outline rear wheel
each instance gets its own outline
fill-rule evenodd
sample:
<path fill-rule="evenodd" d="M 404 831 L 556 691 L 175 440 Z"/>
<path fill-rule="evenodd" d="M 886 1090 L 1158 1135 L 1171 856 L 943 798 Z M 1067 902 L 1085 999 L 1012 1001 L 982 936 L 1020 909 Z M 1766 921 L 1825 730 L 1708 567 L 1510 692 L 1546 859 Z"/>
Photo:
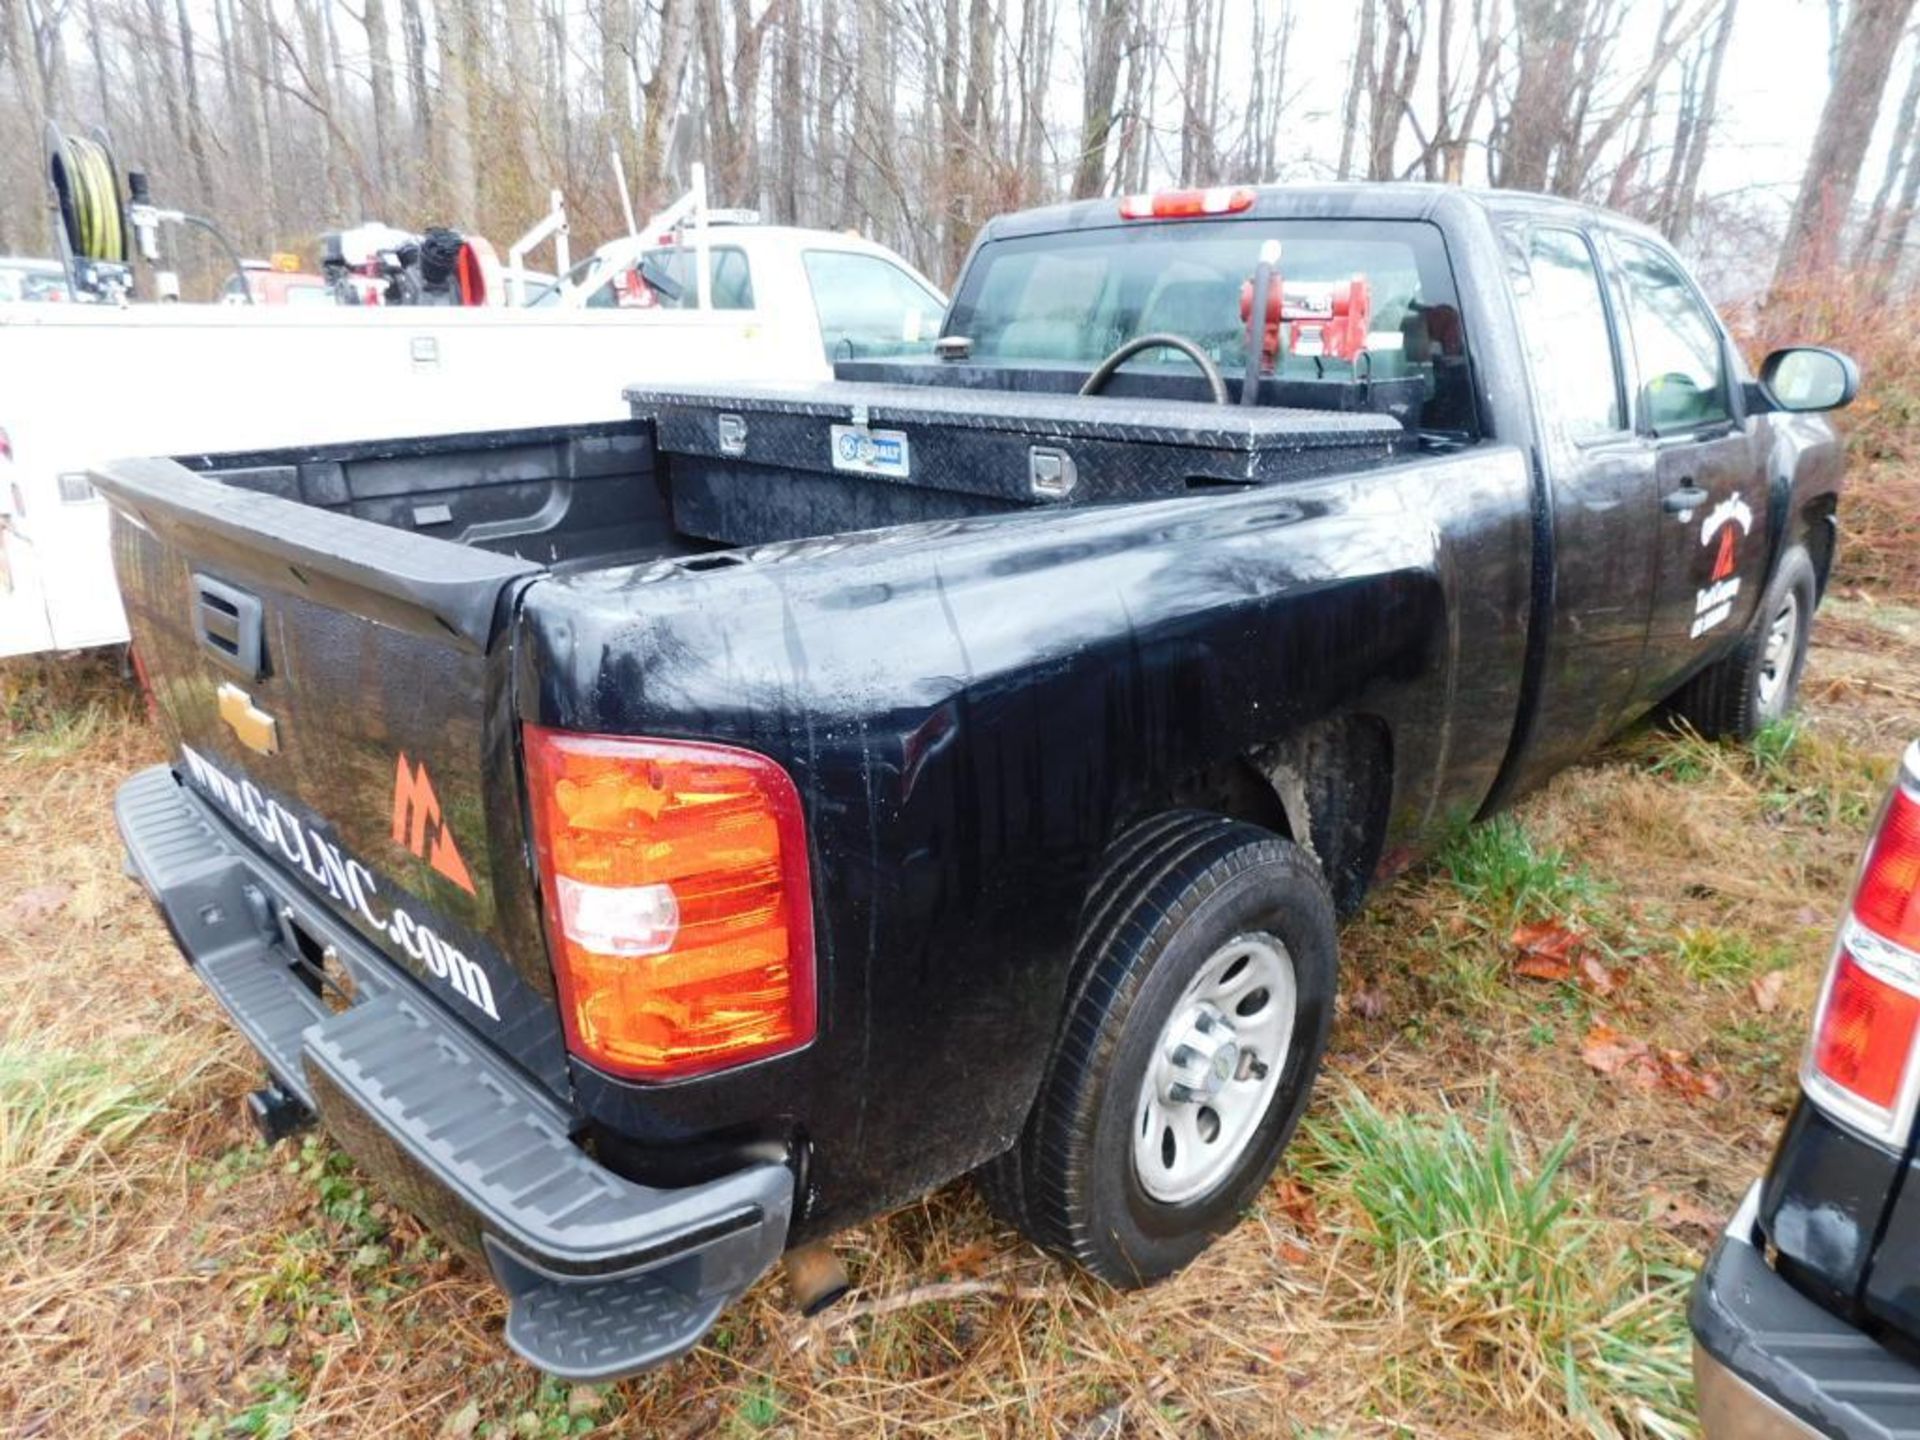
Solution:
<path fill-rule="evenodd" d="M 1747 740 L 1768 724 L 1794 710 L 1806 659 L 1817 594 L 1815 571 L 1807 552 L 1797 545 L 1785 551 L 1751 623 L 1731 653 L 1690 680 L 1674 698 L 1672 708 L 1705 736 Z"/>
<path fill-rule="evenodd" d="M 1144 1284 L 1178 1270 L 1237 1219 L 1265 1183 L 1304 1109 L 1326 1043 L 1335 986 L 1335 921 L 1331 896 L 1314 860 L 1292 842 L 1255 827 L 1192 811 L 1151 820 L 1118 843 L 1090 902 L 1062 1031 L 1020 1143 L 983 1177 L 989 1201 L 1034 1240 L 1120 1287 Z"/>

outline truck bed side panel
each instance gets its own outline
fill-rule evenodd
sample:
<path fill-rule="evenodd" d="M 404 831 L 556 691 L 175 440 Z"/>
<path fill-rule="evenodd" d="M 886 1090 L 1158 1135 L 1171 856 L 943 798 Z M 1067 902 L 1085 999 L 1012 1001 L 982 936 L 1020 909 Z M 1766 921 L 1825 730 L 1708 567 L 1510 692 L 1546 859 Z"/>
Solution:
<path fill-rule="evenodd" d="M 785 1125 L 814 1143 L 807 1228 L 817 1230 L 905 1199 L 998 1151 L 1016 1134 L 1053 1038 L 1077 914 L 1104 849 L 1128 820 L 1168 804 L 1183 778 L 1332 715 L 1376 716 L 1393 737 L 1392 838 L 1408 843 L 1482 804 L 1511 737 L 1529 608 L 1528 472 L 1520 451 L 1491 448 L 1352 476 L 1180 501 L 962 521 L 764 547 L 714 569 L 715 556 L 537 582 L 525 595 L 518 693 L 527 719 L 581 731 L 720 739 L 764 751 L 788 766 L 800 788 L 814 849 L 823 1032 L 810 1050 L 687 1086 L 630 1088 L 575 1065 L 576 1095 L 612 1128 L 657 1141 L 749 1123 L 778 1095 Z"/>

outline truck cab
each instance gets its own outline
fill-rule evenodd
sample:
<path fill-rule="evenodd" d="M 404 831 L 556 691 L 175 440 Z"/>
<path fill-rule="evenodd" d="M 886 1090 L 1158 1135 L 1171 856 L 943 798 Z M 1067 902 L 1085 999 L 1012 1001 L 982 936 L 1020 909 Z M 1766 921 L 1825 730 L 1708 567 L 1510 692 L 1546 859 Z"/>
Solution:
<path fill-rule="evenodd" d="M 930 353 L 946 308 L 946 298 L 935 284 L 889 248 L 847 233 L 759 224 L 750 212 L 709 211 L 705 226 L 666 225 L 608 242 L 550 285 L 533 289 L 526 303 L 539 308 L 603 310 L 711 310 L 751 316 L 756 324 L 791 339 L 797 349 L 815 348 L 829 363 L 905 353 Z"/>

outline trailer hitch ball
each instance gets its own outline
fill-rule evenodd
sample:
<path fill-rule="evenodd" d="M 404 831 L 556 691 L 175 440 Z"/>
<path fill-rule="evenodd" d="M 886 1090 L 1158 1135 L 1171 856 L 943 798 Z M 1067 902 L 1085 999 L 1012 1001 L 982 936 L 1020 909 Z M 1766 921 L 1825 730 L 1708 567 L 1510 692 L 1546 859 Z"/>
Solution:
<path fill-rule="evenodd" d="M 280 1140 L 293 1135 L 314 1122 L 314 1113 L 300 1100 L 270 1078 L 267 1084 L 249 1093 L 246 1099 L 247 1112 L 263 1143 L 270 1147 Z"/>
<path fill-rule="evenodd" d="M 842 1297 L 850 1287 L 849 1276 L 828 1243 L 817 1241 L 787 1252 L 784 1262 L 789 1289 L 794 1303 L 804 1317 L 815 1316 Z"/>

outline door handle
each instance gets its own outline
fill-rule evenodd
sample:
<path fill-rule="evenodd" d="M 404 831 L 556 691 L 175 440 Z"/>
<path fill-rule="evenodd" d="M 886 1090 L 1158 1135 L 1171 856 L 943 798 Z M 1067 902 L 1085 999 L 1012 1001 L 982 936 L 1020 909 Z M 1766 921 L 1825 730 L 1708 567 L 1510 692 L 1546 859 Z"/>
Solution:
<path fill-rule="evenodd" d="M 1707 491 L 1698 487 L 1690 480 L 1682 482 L 1681 487 L 1667 494 L 1662 501 L 1662 507 L 1665 512 L 1679 514 L 1694 510 L 1705 504 L 1710 497 Z"/>

